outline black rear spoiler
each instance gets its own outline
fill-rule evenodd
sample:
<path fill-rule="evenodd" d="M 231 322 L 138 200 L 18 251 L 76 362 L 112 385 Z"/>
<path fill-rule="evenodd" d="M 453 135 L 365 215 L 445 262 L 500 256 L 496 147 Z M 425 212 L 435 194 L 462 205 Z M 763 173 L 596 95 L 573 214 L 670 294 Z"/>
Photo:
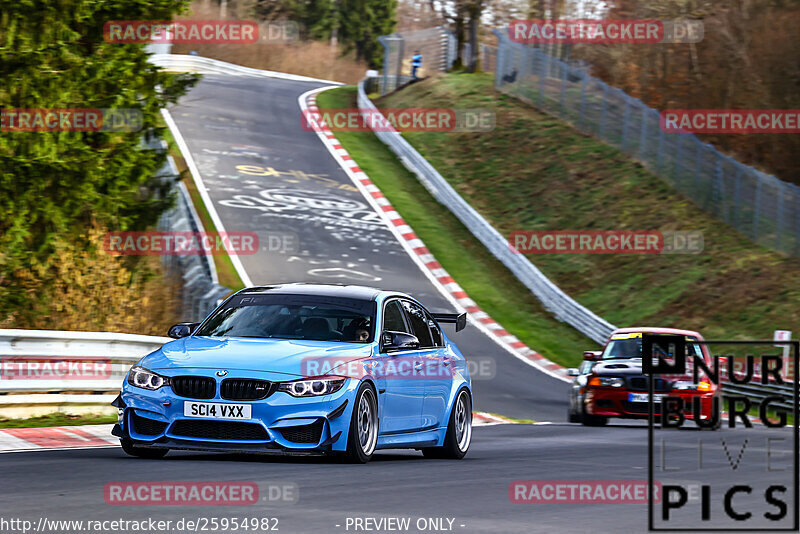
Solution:
<path fill-rule="evenodd" d="M 458 314 L 452 313 L 432 313 L 435 320 L 441 323 L 452 323 L 456 325 L 456 332 L 463 330 L 466 326 L 467 314 L 465 313 Z"/>

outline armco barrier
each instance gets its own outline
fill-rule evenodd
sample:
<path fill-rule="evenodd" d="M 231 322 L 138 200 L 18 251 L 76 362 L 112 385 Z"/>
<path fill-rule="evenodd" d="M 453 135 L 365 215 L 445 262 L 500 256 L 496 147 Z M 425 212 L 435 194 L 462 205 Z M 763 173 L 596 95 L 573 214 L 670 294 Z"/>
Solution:
<path fill-rule="evenodd" d="M 131 366 L 142 357 L 155 350 L 171 338 L 163 337 L 104 332 L 82 332 L 8 329 L 0 331 L 0 417 L 23 418 L 55 412 L 76 413 L 115 413 L 110 403 L 116 397 L 125 375 Z M 44 371 L 43 361 L 52 364 L 63 361 L 98 363 L 109 366 L 102 379 L 93 380 L 55 377 L 52 371 Z M 793 399 L 792 386 L 766 386 L 755 384 L 735 386 L 726 383 L 722 390 L 747 396 L 759 402 L 767 395 L 780 395 L 787 399 Z M 38 363 L 37 377 L 25 376 L 21 378 L 18 371 L 9 371 L 9 363 L 32 362 Z M 772 405 L 787 409 L 793 409 L 789 401 Z"/>
<path fill-rule="evenodd" d="M 192 72 L 208 74 L 214 74 L 237 75 L 255 77 L 272 77 L 296 81 L 317 82 L 321 83 L 340 84 L 338 82 L 304 76 L 264 70 L 240 66 L 214 59 L 191 55 L 171 54 L 154 54 L 149 57 L 148 61 L 166 70 Z"/>
<path fill-rule="evenodd" d="M 1 329 L 0 334 L 0 417 L 27 417 L 61 411 L 68 413 L 114 413 L 114 409 L 108 405 L 115 397 L 129 368 L 142 357 L 157 349 L 171 338 L 120 333 Z M 82 376 L 62 376 L 56 362 L 83 363 L 102 365 L 104 370 L 99 378 L 86 378 Z M 20 365 L 25 371 L 18 371 Z"/>
<path fill-rule="evenodd" d="M 375 135 L 399 158 L 405 167 L 415 174 L 430 193 L 456 216 L 472 234 L 528 288 L 556 318 L 566 323 L 596 342 L 603 343 L 615 326 L 593 313 L 570 297 L 550 280 L 523 255 L 515 253 L 510 249 L 507 239 L 496 230 L 459 195 L 432 165 L 413 148 L 398 132 L 386 132 L 376 131 Z M 367 96 L 363 79 L 358 86 L 358 105 L 360 110 L 372 113 L 379 113 L 374 104 Z"/>
<path fill-rule="evenodd" d="M 723 392 L 745 396 L 751 399 L 758 404 L 769 396 L 778 396 L 782 398 L 784 402 L 771 402 L 770 406 L 790 411 L 793 410 L 792 400 L 794 396 L 793 386 L 788 384 L 780 385 L 768 384 L 770 385 L 763 385 L 759 383 L 753 384 L 739 384 L 735 385 L 728 382 L 723 382 L 722 385 Z"/>
<path fill-rule="evenodd" d="M 377 136 L 398 156 L 406 167 L 417 175 L 433 196 L 453 212 L 474 235 L 530 289 L 551 313 L 598 343 L 604 342 L 608 335 L 615 327 L 569 297 L 523 256 L 511 252 L 505 238 L 501 235 L 458 195 L 440 174 L 409 144 L 397 132 L 376 132 Z M 317 79 L 253 69 L 198 56 L 156 54 L 150 57 L 151 62 L 166 69 L 264 77 L 277 77 L 296 80 L 326 82 Z M 376 110 L 375 106 L 366 95 L 363 80 L 358 87 L 358 104 L 360 109 Z M 373 83 L 380 84 L 379 79 L 373 79 Z"/>
<path fill-rule="evenodd" d="M 219 284 L 213 258 L 207 255 L 162 255 L 162 261 L 169 274 L 180 278 L 182 282 L 181 300 L 182 304 L 180 319 L 186 321 L 199 321 L 209 314 L 216 306 L 219 299 L 223 298 L 230 293 L 230 289 Z M 204 230 L 185 185 L 180 180 L 179 173 L 171 156 L 167 155 L 167 160 L 158 177 L 164 181 L 171 183 L 176 194 L 176 202 L 173 208 L 164 213 L 158 221 L 159 231 L 182 232 L 186 231 L 199 232 Z M 166 152 L 168 148 L 167 143 L 160 139 L 152 139 L 149 144 L 149 148 Z"/>
<path fill-rule="evenodd" d="M 182 321 L 199 321 L 208 315 L 217 305 L 218 301 L 228 295 L 232 290 L 219 284 L 213 258 L 207 255 L 163 255 L 162 259 L 169 273 L 180 276 L 182 281 Z M 177 196 L 175 208 L 163 214 L 159 222 L 159 228 L 163 231 L 185 231 L 198 232 L 204 229 L 195 210 L 185 185 L 178 181 L 176 188 Z"/>

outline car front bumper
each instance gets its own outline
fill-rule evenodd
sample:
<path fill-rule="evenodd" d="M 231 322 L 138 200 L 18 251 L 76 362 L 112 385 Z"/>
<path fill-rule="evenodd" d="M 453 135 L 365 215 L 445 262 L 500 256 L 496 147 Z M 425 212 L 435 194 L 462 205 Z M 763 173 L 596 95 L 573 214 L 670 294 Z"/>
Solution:
<path fill-rule="evenodd" d="M 317 397 L 295 397 L 283 392 L 274 392 L 265 399 L 253 401 L 232 401 L 219 398 L 219 392 L 213 399 L 194 399 L 177 396 L 169 386 L 152 391 L 125 384 L 116 403 L 120 414 L 114 434 L 122 438 L 130 438 L 136 446 L 182 449 L 223 451 L 319 453 L 346 450 L 346 443 L 355 395 L 359 385 L 357 380 L 348 379 L 345 385 L 335 393 Z M 251 418 L 234 420 L 184 416 L 184 402 L 201 402 L 231 404 L 246 404 L 251 406 Z"/>
<path fill-rule="evenodd" d="M 642 394 L 642 391 L 632 391 L 622 388 L 599 387 L 595 388 L 586 388 L 584 399 L 586 414 L 610 417 L 637 419 L 647 419 L 649 415 L 648 402 L 633 402 L 629 400 L 631 394 Z M 701 419 L 708 419 L 712 414 L 714 391 L 700 392 L 690 390 L 678 390 L 667 392 L 660 392 L 656 394 L 682 398 L 685 406 L 683 413 L 686 418 L 690 420 L 694 419 L 693 406 L 693 398 L 699 398 Z M 654 414 L 661 415 L 661 403 L 654 403 Z"/>

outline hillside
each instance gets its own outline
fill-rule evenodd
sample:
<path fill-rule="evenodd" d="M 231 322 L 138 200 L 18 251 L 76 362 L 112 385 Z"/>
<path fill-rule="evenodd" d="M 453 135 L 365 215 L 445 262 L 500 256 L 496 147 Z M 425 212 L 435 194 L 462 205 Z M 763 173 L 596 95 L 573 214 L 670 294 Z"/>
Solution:
<path fill-rule="evenodd" d="M 771 338 L 773 329 L 799 330 L 800 262 L 755 245 L 715 218 L 699 210 L 693 203 L 616 149 L 584 135 L 556 119 L 495 91 L 491 75 L 450 74 L 420 82 L 379 100 L 379 107 L 437 107 L 490 108 L 497 113 L 497 127 L 492 133 L 416 133 L 404 135 L 450 182 L 453 186 L 505 236 L 514 230 L 698 230 L 704 233 L 705 250 L 697 255 L 544 255 L 528 256 L 541 270 L 577 300 L 618 326 L 643 325 L 676 326 L 700 330 L 709 338 Z"/>

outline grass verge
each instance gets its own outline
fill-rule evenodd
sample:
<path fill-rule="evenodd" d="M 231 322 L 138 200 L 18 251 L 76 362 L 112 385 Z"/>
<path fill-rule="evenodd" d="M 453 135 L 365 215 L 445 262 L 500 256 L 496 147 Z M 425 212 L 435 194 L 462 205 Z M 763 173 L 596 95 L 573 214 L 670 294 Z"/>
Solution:
<path fill-rule="evenodd" d="M 205 231 L 210 232 L 217 232 L 216 227 L 189 171 L 186 162 L 169 129 L 164 127 L 163 134 L 169 148 L 169 153 L 173 158 L 182 180 L 185 185 Z M 220 285 L 236 291 L 245 287 L 236 270 L 228 254 L 212 254 Z"/>
<path fill-rule="evenodd" d="M 512 421 L 517 424 L 535 424 L 536 421 L 529 419 L 523 419 L 510 417 L 503 415 L 487 412 L 491 415 Z"/>
<path fill-rule="evenodd" d="M 582 350 L 592 348 L 595 344 L 567 325 L 556 320 L 544 309 L 536 298 L 445 208 L 438 203 L 419 182 L 372 133 L 337 133 L 337 138 L 383 193 L 448 272 L 479 306 L 510 332 L 544 356 L 563 365 L 575 365 L 582 360 Z M 320 108 L 355 108 L 356 88 L 348 86 L 325 91 L 317 96 L 317 103 Z"/>
<path fill-rule="evenodd" d="M 0 428 L 25 428 L 42 427 L 69 426 L 93 424 L 109 424 L 117 422 L 117 415 L 71 415 L 60 413 L 54 413 L 47 415 L 23 419 L 0 419 Z"/>

